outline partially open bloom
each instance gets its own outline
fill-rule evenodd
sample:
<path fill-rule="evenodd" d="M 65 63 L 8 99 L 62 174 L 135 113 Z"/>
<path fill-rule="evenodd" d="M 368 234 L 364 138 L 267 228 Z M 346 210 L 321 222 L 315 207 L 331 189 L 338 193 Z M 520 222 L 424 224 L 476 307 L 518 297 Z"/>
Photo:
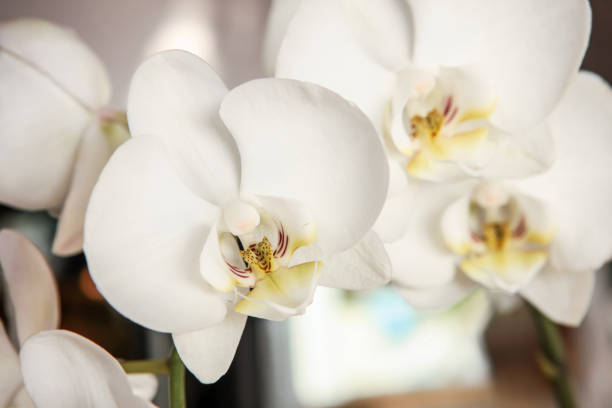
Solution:
<path fill-rule="evenodd" d="M 300 2 L 279 0 L 272 10 L 266 51 L 268 60 L 276 55 L 275 72 L 277 77 L 304 80 L 325 86 L 357 104 L 369 117 L 385 139 L 392 159 L 411 179 L 436 181 L 453 180 L 471 175 L 522 175 L 545 168 L 551 161 L 549 132 L 545 126 L 534 127 L 551 112 L 578 69 L 588 41 L 590 26 L 590 12 L 587 0 L 515 0 L 384 0 L 380 1 L 306 0 Z"/>
<path fill-rule="evenodd" d="M 110 97 L 110 85 L 106 71 L 98 58 L 72 31 L 42 20 L 20 19 L 0 24 L 0 174 L 0 203 L 27 210 L 46 210 L 60 217 L 53 252 L 59 255 L 71 255 L 81 251 L 84 214 L 91 191 L 102 168 L 115 147 L 127 138 L 127 129 L 121 115 L 106 108 Z"/>
<path fill-rule="evenodd" d="M 592 73 L 580 73 L 547 121 L 554 138 L 557 159 L 550 169 L 538 175 L 518 180 L 472 180 L 454 184 L 434 185 L 424 183 L 413 190 L 420 198 L 406 210 L 410 213 L 410 226 L 405 234 L 386 246 L 392 262 L 395 281 L 403 288 L 402 293 L 415 306 L 434 307 L 452 304 L 480 285 L 495 291 L 520 294 L 552 319 L 563 324 L 578 325 L 589 307 L 596 270 L 612 257 L 612 187 L 608 170 L 612 149 L 612 89 L 601 79 Z"/>
<path fill-rule="evenodd" d="M 289 80 L 265 79 L 251 81 L 230 91 L 204 61 L 184 51 L 168 51 L 153 56 L 139 67 L 133 78 L 128 99 L 128 118 L 133 137 L 116 151 L 105 168 L 93 192 L 86 219 L 85 251 L 92 276 L 100 292 L 116 309 L 138 323 L 158 331 L 171 332 L 180 357 L 202 382 L 214 381 L 226 371 L 232 359 L 248 315 L 276 320 L 301 313 L 310 302 L 317 282 L 341 287 L 385 283 L 389 278 L 385 264 L 348 269 L 355 257 L 369 257 L 373 251 L 342 252 L 356 244 L 371 228 L 385 200 L 388 172 L 384 151 L 373 127 L 358 109 L 335 94 L 315 85 Z M 376 253 L 385 259 L 382 246 Z"/>
<path fill-rule="evenodd" d="M 59 324 L 59 302 L 56 284 L 52 273 L 43 256 L 34 245 L 19 233 L 3 229 L 0 233 L 0 263 L 5 293 L 8 319 L 6 329 L 0 320 L 0 408 L 10 407 L 25 408 L 36 406 L 40 408 L 55 407 L 148 407 L 152 406 L 148 401 L 135 395 L 136 391 L 132 391 L 128 378 L 116 360 L 104 350 L 90 341 L 74 333 L 56 329 Z M 147 375 L 146 387 L 140 389 L 138 395 L 153 397 L 158 383 L 153 376 Z"/>

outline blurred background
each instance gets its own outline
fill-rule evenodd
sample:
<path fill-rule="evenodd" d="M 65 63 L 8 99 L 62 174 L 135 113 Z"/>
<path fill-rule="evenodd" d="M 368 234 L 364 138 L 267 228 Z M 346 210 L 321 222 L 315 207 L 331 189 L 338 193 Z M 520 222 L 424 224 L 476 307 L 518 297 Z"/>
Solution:
<path fill-rule="evenodd" d="M 234 361 L 228 373 L 214 385 L 203 385 L 189 375 L 187 389 L 189 407 L 287 408 L 296 407 L 417 407 L 421 408 L 476 407 L 553 407 L 552 395 L 536 364 L 537 340 L 528 313 L 517 299 L 502 297 L 491 299 L 478 292 L 447 313 L 419 314 L 406 305 L 392 287 L 359 294 L 320 288 L 306 315 L 279 324 L 250 318 Z M 0 0 L 0 21 L 20 17 L 39 17 L 73 28 L 105 63 L 113 84 L 113 107 L 124 110 L 130 76 L 143 58 L 162 49 L 183 48 L 200 55 L 217 70 L 230 88 L 249 79 L 263 76 L 261 51 L 269 0 Z M 107 349 L 119 359 L 165 358 L 171 347 L 169 336 L 144 329 L 119 315 L 100 297 L 88 274 L 83 255 L 64 259 L 52 256 L 50 250 L 56 221 L 45 212 L 27 213 L 0 206 L 0 227 L 19 229 L 39 246 L 48 258 L 58 278 L 62 301 L 62 327 L 83 334 Z M 582 407 L 612 407 L 612 390 L 608 383 L 612 369 L 612 299 L 610 274 L 607 268 L 599 273 L 597 289 L 589 315 L 581 327 L 563 331 L 570 350 L 570 363 Z M 593 33 L 583 67 L 612 80 L 612 55 L 609 48 L 612 35 L 612 3 L 608 0 L 591 0 L 593 11 Z M 162 377 L 156 404 L 167 407 L 166 381 Z"/>

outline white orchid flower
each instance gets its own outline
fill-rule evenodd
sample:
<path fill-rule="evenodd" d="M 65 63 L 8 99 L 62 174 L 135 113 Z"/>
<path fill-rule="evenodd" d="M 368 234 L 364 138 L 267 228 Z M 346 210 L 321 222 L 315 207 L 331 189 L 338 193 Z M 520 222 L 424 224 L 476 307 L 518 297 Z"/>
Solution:
<path fill-rule="evenodd" d="M 388 281 L 388 269 L 374 264 L 385 256 L 384 248 L 357 250 L 332 257 L 355 245 L 374 224 L 386 196 L 388 169 L 383 147 L 367 118 L 354 106 L 323 87 L 291 80 L 265 79 L 251 81 L 228 92 L 220 78 L 204 61 L 186 51 L 167 51 L 155 55 L 141 65 L 133 77 L 128 98 L 128 118 L 133 137 L 114 153 L 95 187 L 87 213 L 85 231 L 85 251 L 92 276 L 100 292 L 120 312 L 149 329 L 172 333 L 176 347 L 184 363 L 203 382 L 213 382 L 226 372 L 235 352 L 247 315 L 277 320 L 301 313 L 310 302 L 320 274 L 320 284 L 349 288 Z M 364 267 L 348 269 L 354 257 L 371 257 L 374 270 L 381 270 L 381 277 Z"/>
<path fill-rule="evenodd" d="M 410 226 L 402 237 L 386 245 L 393 267 L 394 280 L 399 284 L 406 299 L 415 306 L 438 307 L 454 303 L 479 285 L 495 291 L 519 294 L 556 322 L 567 325 L 578 325 L 588 310 L 595 279 L 594 272 L 612 257 L 612 185 L 608 169 L 612 150 L 612 91 L 607 83 L 593 73 L 581 72 L 548 120 L 554 139 L 557 158 L 552 167 L 544 173 L 523 179 L 502 181 L 498 180 L 468 181 L 452 184 L 423 183 L 414 189 L 420 198 L 408 209 Z"/>
<path fill-rule="evenodd" d="M 110 85 L 106 71 L 98 58 L 72 31 L 45 21 L 32 19 L 19 19 L 0 24 L 0 173 L 6 176 L 0 178 L 0 203 L 27 210 L 47 210 L 60 217 L 52 252 L 60 255 L 72 255 L 81 251 L 84 216 L 90 193 L 101 170 L 115 147 L 127 137 L 127 129 L 121 122 L 121 116 L 106 108 L 110 97 Z"/>
<path fill-rule="evenodd" d="M 58 292 L 53 274 L 40 251 L 22 235 L 12 230 L 0 230 L 0 264 L 8 315 L 7 329 L 12 335 L 10 339 L 0 320 L 0 408 L 59 407 L 148 407 L 153 406 L 145 399 L 153 397 L 157 388 L 157 381 L 153 375 L 138 375 L 130 381 L 117 361 L 100 347 L 76 334 L 61 330 L 55 330 L 59 325 L 60 314 Z M 133 380 L 135 385 L 133 392 L 130 387 Z"/>
<path fill-rule="evenodd" d="M 300 2 L 279 0 L 272 4 L 264 57 L 268 66 L 276 54 L 275 76 L 309 81 L 327 87 L 354 102 L 367 114 L 386 141 L 400 183 L 389 191 L 404 190 L 401 172 L 411 179 L 438 181 L 454 180 L 472 175 L 523 175 L 546 168 L 552 161 L 549 130 L 544 126 L 536 127 L 553 109 L 571 80 L 576 74 L 588 42 L 590 27 L 590 10 L 587 0 L 461 0 L 304 0 Z"/>

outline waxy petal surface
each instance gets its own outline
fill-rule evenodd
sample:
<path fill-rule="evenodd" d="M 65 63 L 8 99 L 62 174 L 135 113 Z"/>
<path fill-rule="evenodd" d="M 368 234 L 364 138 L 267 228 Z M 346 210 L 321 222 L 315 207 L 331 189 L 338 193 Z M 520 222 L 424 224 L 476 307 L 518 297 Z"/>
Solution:
<path fill-rule="evenodd" d="M 134 75 L 130 86 L 127 111 L 130 130 L 133 137 L 157 136 L 173 147 L 170 158 L 182 181 L 198 195 L 211 203 L 219 205 L 234 198 L 238 192 L 240 169 L 240 159 L 235 143 L 219 119 L 218 113 L 220 102 L 227 92 L 227 88 L 218 75 L 208 64 L 198 57 L 188 52 L 179 50 L 170 50 L 155 54 L 140 65 Z"/>
<path fill-rule="evenodd" d="M 137 323 L 154 330 L 172 332 L 196 330 L 223 320 L 226 312 L 225 305 L 216 292 L 200 275 L 199 258 L 209 230 L 219 217 L 219 209 L 195 195 L 181 180 L 162 141 L 154 137 L 137 137 L 129 140 L 116 150 L 101 175 L 92 195 L 86 217 L 84 246 L 92 278 L 100 291 L 113 307 Z"/>
<path fill-rule="evenodd" d="M 213 383 L 226 373 L 233 359 L 248 317 L 240 313 L 228 312 L 226 318 L 219 324 L 197 331 L 181 333 L 173 333 L 172 337 L 178 353 L 187 368 L 203 383 Z"/>
<path fill-rule="evenodd" d="M 365 116 L 354 106 L 328 90 L 315 85 L 291 80 L 262 79 L 248 82 L 232 90 L 223 101 L 220 112 L 222 118 L 236 140 L 242 157 L 242 181 L 241 188 L 243 193 L 282 197 L 296 200 L 304 204 L 315 220 L 318 238 L 317 243 L 326 256 L 347 249 L 354 244 L 371 228 L 381 209 L 385 199 L 388 181 L 388 166 L 384 151 L 374 129 Z"/>
<path fill-rule="evenodd" d="M 63 330 L 54 330 L 38 333 L 26 341 L 20 353 L 20 358 L 24 380 L 28 393 L 38 407 L 58 408 L 71 407 L 79 407 L 104 408 L 115 407 L 119 408 L 138 407 L 148 408 L 153 406 L 149 402 L 134 395 L 130 387 L 127 376 L 117 361 L 106 351 L 94 343 L 79 335 Z"/>

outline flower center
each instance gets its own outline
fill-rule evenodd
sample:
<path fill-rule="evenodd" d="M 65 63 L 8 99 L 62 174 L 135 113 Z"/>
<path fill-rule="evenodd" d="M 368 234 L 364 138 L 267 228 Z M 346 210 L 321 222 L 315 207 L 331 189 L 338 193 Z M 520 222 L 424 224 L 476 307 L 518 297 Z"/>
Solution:
<path fill-rule="evenodd" d="M 413 177 L 435 181 L 442 179 L 455 178 L 457 174 L 463 174 L 471 166 L 475 166 L 476 156 L 482 160 L 480 151 L 488 134 L 488 118 L 496 108 L 495 99 L 482 90 L 485 85 L 461 70 L 453 69 L 443 69 L 435 76 L 422 71 L 411 71 L 401 74 L 396 93 L 392 99 L 385 120 L 384 127 L 394 146 L 404 156 L 403 160 L 407 171 Z"/>
<path fill-rule="evenodd" d="M 436 109 L 432 109 L 425 117 L 418 115 L 413 116 L 410 121 L 412 132 L 412 137 L 420 140 L 424 142 L 430 141 L 439 135 L 445 120 L 445 117 Z"/>
<path fill-rule="evenodd" d="M 273 249 L 267 237 L 264 236 L 263 240 L 257 243 L 252 244 L 245 250 L 240 250 L 240 254 L 244 261 L 253 268 L 256 272 L 267 273 L 272 272 L 274 265 L 273 258 Z"/>
<path fill-rule="evenodd" d="M 450 249 L 462 257 L 458 267 L 471 278 L 487 286 L 512 292 L 518 290 L 532 278 L 544 265 L 548 258 L 549 245 L 554 235 L 554 229 L 548 221 L 545 210 L 541 204 L 530 198 L 502 193 L 498 186 L 485 185 L 477 189 L 466 205 L 459 201 L 449 207 L 444 215 L 443 234 Z"/>
<path fill-rule="evenodd" d="M 279 320 L 291 315 L 301 313 L 306 305 L 310 304 L 320 270 L 320 262 L 314 260 L 296 264 L 293 255 L 298 248 L 314 244 L 316 237 L 314 222 L 305 208 L 295 201 L 268 197 L 254 197 L 254 204 L 239 200 L 230 203 L 224 207 L 218 230 L 218 252 L 215 259 L 222 261 L 210 265 L 211 273 L 205 273 L 205 277 L 211 285 L 221 292 L 234 292 L 235 312 L 268 319 Z M 207 271 L 208 264 L 201 267 Z"/>

